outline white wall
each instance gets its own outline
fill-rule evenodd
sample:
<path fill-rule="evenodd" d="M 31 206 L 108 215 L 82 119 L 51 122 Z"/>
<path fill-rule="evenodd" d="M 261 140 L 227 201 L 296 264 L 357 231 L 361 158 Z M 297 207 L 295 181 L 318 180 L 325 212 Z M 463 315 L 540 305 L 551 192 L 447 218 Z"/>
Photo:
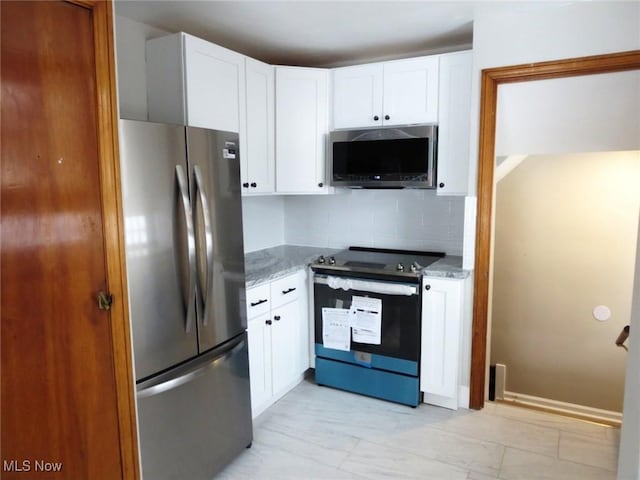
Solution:
<path fill-rule="evenodd" d="M 496 67 L 633 50 L 640 48 L 640 2 L 593 2 L 559 3 L 546 10 L 488 15 L 479 15 L 474 22 L 474 63 L 472 89 L 470 166 L 469 193 L 475 195 L 477 184 L 477 169 L 479 126 L 480 81 L 482 68 Z M 634 393 L 630 408 L 635 416 L 640 402 L 640 380 L 636 374 L 631 383 Z M 636 459 L 640 453 L 637 439 L 629 436 L 622 439 L 621 450 L 632 451 Z M 465 247 L 464 265 L 473 265 L 473 249 Z M 475 221 L 466 221 L 465 232 L 475 231 Z M 621 471 L 627 467 L 631 460 L 631 456 L 625 458 Z M 637 478 L 638 461 L 635 462 L 635 476 L 627 478 Z M 463 332 L 468 336 L 472 332 Z"/>
<path fill-rule="evenodd" d="M 529 156 L 496 185 L 495 247 L 492 312 L 491 364 L 505 364 L 507 368 L 507 391 L 618 412 L 622 410 L 627 353 L 613 342 L 630 317 L 640 200 L 640 151 Z M 598 322 L 591 313 L 597 305 L 606 305 L 611 311 L 611 319 Z"/>
<path fill-rule="evenodd" d="M 147 39 L 158 37 L 169 33 L 139 22 L 134 21 L 124 17 L 115 16 L 115 25 L 116 63 L 120 118 L 139 120 L 147 120 L 148 116 L 147 107 L 147 97 L 145 63 L 145 43 Z"/>
<path fill-rule="evenodd" d="M 285 201 L 285 212 L 286 242 L 290 244 L 324 246 L 335 248 L 345 248 L 351 245 L 441 251 L 454 255 L 462 255 L 464 212 L 464 197 L 438 197 L 433 190 L 356 190 L 340 189 L 338 194 L 326 196 L 302 196 L 288 197 Z"/>
<path fill-rule="evenodd" d="M 559 3 L 543 10 L 514 13 L 495 13 L 478 16 L 474 23 L 474 61 L 472 89 L 471 121 L 470 176 L 469 192 L 474 195 L 477 185 L 477 170 L 479 119 L 480 84 L 482 69 L 626 51 L 640 49 L 640 2 L 597 2 Z M 590 101 L 598 101 L 603 98 L 595 95 Z M 540 100 L 536 97 L 531 97 L 532 104 Z M 622 150 L 621 147 L 609 150 Z M 637 122 L 636 116 L 632 121 Z"/>
<path fill-rule="evenodd" d="M 257 196 L 255 197 L 243 197 L 242 201 L 243 217 L 244 248 L 245 252 L 249 252 L 284 244 L 285 242 L 284 197 L 280 196 Z"/>
<path fill-rule="evenodd" d="M 500 135 L 496 140 L 496 155 L 564 153 L 587 152 L 631 151 L 640 149 L 640 70 L 501 85 L 498 98 L 497 129 Z"/>

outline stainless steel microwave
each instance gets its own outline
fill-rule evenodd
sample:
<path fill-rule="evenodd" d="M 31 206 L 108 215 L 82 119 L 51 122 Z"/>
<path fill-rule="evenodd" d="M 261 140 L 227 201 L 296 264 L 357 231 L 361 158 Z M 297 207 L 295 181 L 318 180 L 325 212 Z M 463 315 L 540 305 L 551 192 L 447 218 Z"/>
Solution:
<path fill-rule="evenodd" d="M 330 149 L 331 185 L 357 188 L 415 188 L 432 189 L 436 187 L 437 126 L 433 125 L 334 131 L 330 134 Z"/>

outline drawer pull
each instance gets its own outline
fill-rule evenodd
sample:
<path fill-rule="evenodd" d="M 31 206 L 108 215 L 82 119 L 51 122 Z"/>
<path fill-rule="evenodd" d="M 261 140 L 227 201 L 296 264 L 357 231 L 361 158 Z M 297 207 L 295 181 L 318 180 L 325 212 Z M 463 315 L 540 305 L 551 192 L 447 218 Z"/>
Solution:
<path fill-rule="evenodd" d="M 255 307 L 256 306 L 267 302 L 269 300 L 265 299 L 262 299 L 256 302 L 251 302 L 250 305 L 251 307 Z"/>
<path fill-rule="evenodd" d="M 283 289 L 282 294 L 285 295 L 292 292 L 296 290 L 297 289 L 293 287 L 286 290 L 284 290 Z"/>
<path fill-rule="evenodd" d="M 275 315 L 277 316 L 274 316 L 274 320 L 276 321 L 280 321 L 281 317 L 279 315 Z"/>

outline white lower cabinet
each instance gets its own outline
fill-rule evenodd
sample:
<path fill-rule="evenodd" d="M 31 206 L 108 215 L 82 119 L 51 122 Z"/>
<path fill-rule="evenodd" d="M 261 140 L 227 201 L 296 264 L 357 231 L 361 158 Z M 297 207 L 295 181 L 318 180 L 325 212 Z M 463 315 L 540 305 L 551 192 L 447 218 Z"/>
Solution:
<path fill-rule="evenodd" d="M 285 394 L 301 381 L 308 366 L 308 335 L 306 271 L 302 270 L 290 275 L 247 290 L 249 360 L 252 412 L 254 418 Z M 261 308 L 260 312 L 252 315 L 252 308 Z M 258 305 L 250 306 L 262 300 L 268 300 Z M 264 305 L 270 305 L 266 312 Z"/>
<path fill-rule="evenodd" d="M 252 411 L 254 416 L 257 415 L 256 411 L 261 407 L 269 404 L 272 394 L 271 342 L 272 330 L 268 323 L 272 317 L 267 313 L 249 320 L 248 325 L 249 365 L 250 371 L 250 384 Z"/>
<path fill-rule="evenodd" d="M 452 409 L 457 409 L 459 404 L 460 362 L 462 331 L 464 287 L 465 281 L 461 279 L 456 279 L 429 277 L 423 277 L 421 352 L 420 373 L 420 389 L 424 394 L 424 402 Z"/>

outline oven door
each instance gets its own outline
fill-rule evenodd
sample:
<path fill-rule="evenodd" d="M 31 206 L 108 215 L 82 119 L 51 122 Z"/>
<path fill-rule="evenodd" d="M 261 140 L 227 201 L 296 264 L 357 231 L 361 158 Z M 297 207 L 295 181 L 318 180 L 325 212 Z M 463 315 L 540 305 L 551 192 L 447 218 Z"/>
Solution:
<path fill-rule="evenodd" d="M 404 280 L 397 281 L 377 280 L 366 278 L 343 277 L 316 273 L 314 277 L 314 318 L 315 322 L 316 356 L 409 375 L 418 375 L 418 364 L 420 356 L 421 314 L 420 288 L 418 283 L 409 283 Z M 350 352 L 325 348 L 322 342 L 323 334 L 322 307 L 350 309 L 353 296 L 369 297 L 379 299 L 382 303 L 381 330 L 381 344 L 358 343 L 352 340 Z M 344 288 L 334 288 L 337 283 Z"/>

